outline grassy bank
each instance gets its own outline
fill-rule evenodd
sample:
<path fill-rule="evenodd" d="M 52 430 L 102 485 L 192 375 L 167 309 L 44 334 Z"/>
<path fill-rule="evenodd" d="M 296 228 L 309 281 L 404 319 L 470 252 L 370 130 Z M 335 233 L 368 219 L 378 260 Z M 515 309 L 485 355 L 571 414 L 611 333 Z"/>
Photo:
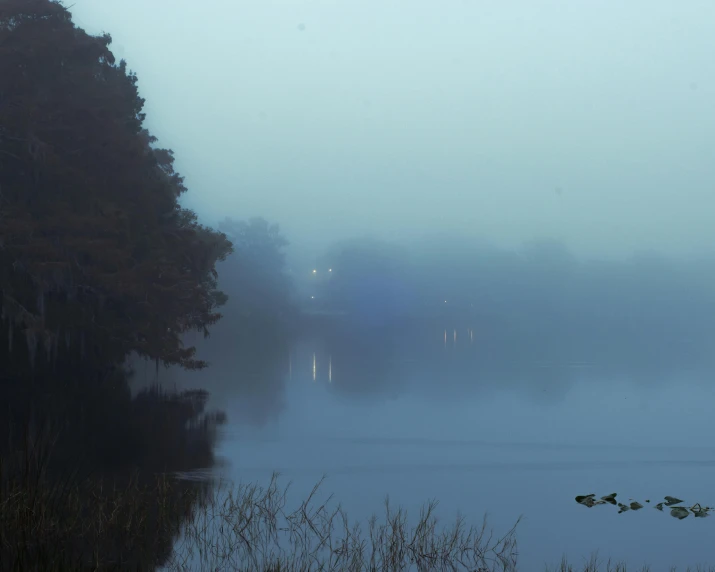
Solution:
<path fill-rule="evenodd" d="M 151 483 L 137 473 L 109 478 L 96 476 L 76 480 L 72 471 L 51 483 L 42 476 L 27 472 L 18 477 L 5 477 L 0 488 L 0 570 L 24 571 L 29 570 L 150 570 L 170 558 L 174 539 L 178 537 L 182 523 L 189 519 L 207 497 L 207 487 L 186 486 L 165 476 L 158 476 Z"/>
<path fill-rule="evenodd" d="M 422 570 L 514 570 L 516 565 L 516 526 L 501 536 L 494 535 L 489 529 L 485 520 L 480 527 L 468 526 L 464 518 L 459 516 L 451 525 L 441 527 L 435 514 L 436 503 L 429 503 L 424 506 L 417 519 L 409 519 L 406 511 L 385 501 L 382 513 L 363 523 L 352 522 L 346 513 L 330 499 L 319 501 L 320 482 L 298 507 L 287 510 L 287 487 L 281 487 L 275 475 L 265 488 L 256 485 L 218 486 L 213 493 L 216 501 L 195 515 L 177 544 L 174 556 L 167 569 L 193 570 L 196 565 L 208 570 L 405 570 L 411 567 Z"/>
<path fill-rule="evenodd" d="M 288 509 L 287 486 L 282 486 L 276 475 L 267 486 L 220 483 L 198 485 L 157 474 L 151 481 L 134 476 L 112 482 L 101 478 L 90 478 L 74 483 L 70 474 L 66 480 L 51 483 L 27 470 L 20 478 L 5 478 L 0 493 L 0 570 L 142 570 L 191 571 L 198 570 L 295 571 L 318 570 L 351 571 L 376 570 L 445 570 L 496 571 L 535 570 L 535 566 L 517 563 L 516 526 L 500 535 L 494 534 L 484 520 L 481 526 L 469 526 L 463 517 L 442 526 L 435 515 L 435 503 L 426 504 L 416 519 L 386 501 L 381 514 L 363 523 L 353 522 L 332 499 L 322 501 L 321 482 L 298 506 Z M 626 572 L 627 568 L 595 557 L 576 566 L 564 561 L 548 570 L 556 572 Z"/>
<path fill-rule="evenodd" d="M 485 521 L 481 527 L 468 527 L 462 517 L 446 528 L 438 525 L 434 502 L 425 506 L 415 524 L 408 524 L 407 512 L 386 502 L 381 518 L 374 517 L 362 526 L 351 521 L 338 505 L 318 501 L 319 486 L 297 507 L 287 510 L 287 486 L 281 487 L 276 476 L 268 486 L 215 484 L 212 488 L 191 486 L 184 482 L 158 474 L 152 482 L 145 482 L 134 476 L 121 483 L 89 478 L 78 484 L 71 477 L 52 484 L 27 472 L 20 479 L 5 479 L 0 493 L 0 570 L 142 570 L 158 568 L 166 570 L 404 570 L 412 566 L 422 570 L 514 570 L 516 565 L 516 542 L 514 528 L 501 537 L 491 534 Z"/>

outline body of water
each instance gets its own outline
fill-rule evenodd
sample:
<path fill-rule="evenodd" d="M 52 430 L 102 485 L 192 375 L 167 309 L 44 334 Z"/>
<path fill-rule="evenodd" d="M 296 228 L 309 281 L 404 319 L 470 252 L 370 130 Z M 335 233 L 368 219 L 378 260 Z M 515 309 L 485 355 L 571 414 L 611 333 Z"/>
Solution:
<path fill-rule="evenodd" d="M 324 474 L 323 493 L 331 493 L 353 519 L 365 521 L 372 513 L 380 513 L 386 495 L 415 515 L 426 500 L 439 499 L 439 516 L 447 523 L 460 512 L 479 525 L 485 512 L 496 532 L 506 532 L 521 515 L 518 536 L 520 569 L 535 569 L 558 562 L 563 554 L 575 565 L 594 553 L 634 565 L 650 564 L 654 570 L 714 561 L 711 541 L 715 520 L 689 518 L 681 521 L 651 507 L 668 495 L 710 506 L 715 505 L 715 420 L 712 414 L 715 392 L 712 362 L 706 343 L 651 335 L 627 340 L 563 336 L 561 342 L 534 334 L 506 335 L 480 331 L 476 325 L 444 325 L 416 328 L 310 331 L 284 348 L 248 351 L 217 362 L 213 374 L 215 401 L 229 416 L 217 453 L 227 462 L 222 475 L 235 481 L 267 483 L 275 470 L 292 483 L 290 499 L 297 504 Z M 644 509 L 620 514 L 610 505 L 587 508 L 574 502 L 575 495 L 616 493 L 623 502 L 652 500 Z"/>

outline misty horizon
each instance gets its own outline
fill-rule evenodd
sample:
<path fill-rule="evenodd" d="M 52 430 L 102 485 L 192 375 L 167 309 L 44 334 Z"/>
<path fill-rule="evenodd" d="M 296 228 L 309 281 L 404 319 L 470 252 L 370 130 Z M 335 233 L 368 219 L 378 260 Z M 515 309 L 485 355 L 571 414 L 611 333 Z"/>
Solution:
<path fill-rule="evenodd" d="M 241 218 L 261 216 L 280 224 L 293 245 L 319 251 L 326 240 L 369 235 L 388 240 L 408 241 L 423 234 L 450 231 L 512 249 L 534 238 L 559 238 L 580 255 L 621 258 L 639 250 L 654 250 L 673 256 L 711 253 L 715 232 L 711 224 L 715 115 L 710 106 L 715 85 L 706 73 L 715 40 L 705 23 L 715 18 L 715 6 L 699 3 L 647 2 L 583 4 L 576 11 L 566 2 L 495 4 L 484 2 L 336 4 L 324 1 L 307 4 L 276 1 L 232 3 L 214 1 L 199 10 L 190 2 L 152 3 L 77 0 L 71 8 L 77 22 L 90 32 L 111 31 L 114 53 L 137 72 L 152 132 L 177 153 L 177 170 L 185 175 L 189 192 L 183 201 L 208 222 L 218 221 L 226 211 Z"/>
<path fill-rule="evenodd" d="M 0 394 L 7 405 L 0 421 L 0 568 L 196 570 L 425 569 L 531 570 L 564 561 L 559 569 L 599 570 L 582 560 L 596 551 L 608 568 L 693 566 L 712 558 L 708 515 L 714 514 L 715 288 L 715 73 L 715 3 L 702 1 L 444 0 L 237 0 L 151 0 L 0 0 Z M 434 498 L 440 506 L 420 512 Z"/>

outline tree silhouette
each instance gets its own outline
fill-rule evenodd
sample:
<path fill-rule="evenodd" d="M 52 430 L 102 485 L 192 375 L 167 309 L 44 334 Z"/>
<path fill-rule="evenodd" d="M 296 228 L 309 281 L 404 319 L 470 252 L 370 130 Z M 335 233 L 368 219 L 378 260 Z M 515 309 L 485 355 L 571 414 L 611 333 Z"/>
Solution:
<path fill-rule="evenodd" d="M 17 335 L 25 335 L 29 359 L 33 364 L 39 347 L 49 362 L 72 355 L 83 363 L 100 367 L 120 363 L 131 351 L 160 362 L 198 369 L 207 364 L 194 358 L 195 348 L 182 346 L 182 333 L 192 330 L 204 332 L 221 317 L 217 309 L 227 299 L 217 288 L 216 263 L 229 255 L 232 246 L 224 235 L 198 223 L 195 213 L 180 206 L 179 197 L 186 191 L 182 177 L 175 171 L 172 151 L 153 147 L 156 140 L 144 127 L 143 99 L 138 95 L 137 78 L 123 60 L 117 63 L 110 49 L 110 35 L 92 36 L 74 26 L 67 8 L 51 0 L 5 0 L 0 5 L 0 298 L 5 325 L 0 340 L 10 353 Z"/>

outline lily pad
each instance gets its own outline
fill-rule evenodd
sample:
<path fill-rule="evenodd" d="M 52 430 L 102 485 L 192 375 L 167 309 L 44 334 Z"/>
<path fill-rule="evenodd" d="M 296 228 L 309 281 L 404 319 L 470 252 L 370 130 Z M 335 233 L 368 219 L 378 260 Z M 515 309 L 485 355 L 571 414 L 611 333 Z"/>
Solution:
<path fill-rule="evenodd" d="M 665 506 L 672 506 L 678 504 L 685 502 L 684 501 L 675 497 L 669 496 L 665 496 Z"/>
<path fill-rule="evenodd" d="M 690 510 L 696 518 L 703 518 L 709 516 L 711 511 L 710 507 L 703 507 L 698 503 L 697 503 L 691 507 Z"/>
<path fill-rule="evenodd" d="M 611 494 L 601 497 L 601 500 L 613 505 L 617 505 L 617 503 L 616 499 L 617 493 L 611 493 Z"/>
<path fill-rule="evenodd" d="M 691 513 L 697 518 L 704 518 L 711 515 L 715 511 L 715 507 L 704 506 L 697 502 L 691 506 L 675 506 L 685 502 L 683 500 L 672 496 L 665 496 L 663 501 L 657 503 L 651 506 L 663 513 L 665 507 L 669 507 L 671 516 L 680 520 L 687 518 Z M 590 508 L 597 505 L 603 505 L 608 504 L 616 506 L 619 514 L 629 511 L 637 511 L 642 509 L 645 505 L 631 498 L 626 502 L 620 502 L 616 500 L 617 493 L 611 493 L 598 498 L 595 494 L 581 495 L 574 497 L 578 503 Z M 650 503 L 650 500 L 645 500 L 644 503 Z"/>
<path fill-rule="evenodd" d="M 593 507 L 596 503 L 595 498 L 595 494 L 591 494 L 587 495 L 581 495 L 575 497 L 576 502 L 585 506 L 589 507 Z"/>

